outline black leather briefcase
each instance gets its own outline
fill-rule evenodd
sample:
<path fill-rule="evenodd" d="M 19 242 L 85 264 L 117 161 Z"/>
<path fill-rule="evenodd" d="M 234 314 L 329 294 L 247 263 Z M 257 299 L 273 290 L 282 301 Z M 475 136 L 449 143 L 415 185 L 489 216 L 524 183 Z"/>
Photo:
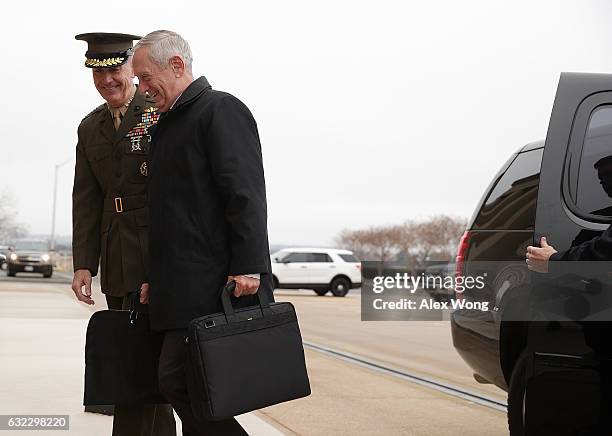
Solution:
<path fill-rule="evenodd" d="M 224 290 L 221 295 L 224 312 L 196 318 L 189 325 L 187 338 L 188 358 L 187 366 L 188 386 L 193 412 L 199 419 L 220 420 L 275 404 L 307 396 L 311 393 L 305 362 L 303 347 L 295 310 L 291 303 L 269 303 L 264 292 L 258 292 L 260 305 L 233 310 L 229 296 L 235 285 L 232 281 Z"/>
<path fill-rule="evenodd" d="M 146 306 L 139 303 L 138 294 L 133 293 L 129 310 L 105 310 L 94 313 L 89 320 L 86 337 L 85 356 L 85 380 L 84 405 L 162 404 L 167 402 L 159 392 L 158 381 L 158 366 L 163 336 L 151 331 Z"/>

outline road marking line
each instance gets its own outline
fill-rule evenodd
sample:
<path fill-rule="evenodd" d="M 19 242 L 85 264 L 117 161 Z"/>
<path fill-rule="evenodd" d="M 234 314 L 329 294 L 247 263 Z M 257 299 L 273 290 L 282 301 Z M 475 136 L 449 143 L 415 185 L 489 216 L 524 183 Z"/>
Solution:
<path fill-rule="evenodd" d="M 346 352 L 335 350 L 331 348 L 304 341 L 303 343 L 304 347 L 330 356 L 351 363 L 398 378 L 415 383 L 420 385 L 452 396 L 497 410 L 505 413 L 507 409 L 506 403 L 477 394 L 466 390 L 459 387 L 448 384 L 420 375 L 416 375 L 400 370 L 382 365 L 371 361 L 363 357 Z"/>

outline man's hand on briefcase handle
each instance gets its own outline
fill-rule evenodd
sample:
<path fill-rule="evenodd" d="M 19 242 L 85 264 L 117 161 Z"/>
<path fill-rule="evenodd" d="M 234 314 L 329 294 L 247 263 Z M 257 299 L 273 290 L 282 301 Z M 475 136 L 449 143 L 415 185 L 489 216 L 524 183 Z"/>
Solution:
<path fill-rule="evenodd" d="M 251 295 L 256 293 L 258 289 L 260 284 L 260 280 L 255 278 L 242 275 L 236 276 L 228 276 L 228 282 L 235 280 L 236 284 L 233 294 L 236 297 L 247 295 Z"/>
<path fill-rule="evenodd" d="M 144 282 L 141 286 L 140 291 L 140 303 L 143 304 L 148 304 L 149 300 L 149 284 Z"/>
<path fill-rule="evenodd" d="M 76 298 L 80 301 L 90 305 L 94 305 L 94 301 L 91 297 L 91 287 L 92 281 L 91 272 L 87 269 L 80 269 L 75 271 L 72 283 L 72 289 L 75 294 Z"/>

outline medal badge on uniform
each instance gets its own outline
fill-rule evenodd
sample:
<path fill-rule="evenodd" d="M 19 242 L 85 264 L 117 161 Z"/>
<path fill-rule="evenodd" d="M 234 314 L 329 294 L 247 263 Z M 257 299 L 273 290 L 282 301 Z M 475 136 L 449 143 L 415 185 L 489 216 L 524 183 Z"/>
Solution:
<path fill-rule="evenodd" d="M 131 147 L 129 153 L 146 154 L 146 148 L 152 137 L 148 134 L 148 129 L 158 121 L 159 115 L 155 107 L 145 108 L 140 120 L 125 136 L 130 139 Z M 147 177 L 148 175 L 148 170 L 147 163 L 145 160 L 140 166 L 139 171 L 142 176 Z M 144 145 L 142 142 L 143 138 L 146 138 Z"/>
<path fill-rule="evenodd" d="M 158 108 L 150 107 L 145 109 L 141 117 L 141 119 L 125 136 L 131 140 L 131 153 L 144 152 L 142 141 L 143 137 L 146 137 L 146 143 L 150 142 L 151 138 L 147 130 L 158 121 L 160 115 L 156 112 Z"/>

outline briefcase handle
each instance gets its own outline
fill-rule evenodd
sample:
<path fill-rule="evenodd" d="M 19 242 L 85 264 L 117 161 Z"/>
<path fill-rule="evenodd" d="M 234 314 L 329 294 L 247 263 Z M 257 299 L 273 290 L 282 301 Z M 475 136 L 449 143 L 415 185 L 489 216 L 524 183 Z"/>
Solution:
<path fill-rule="evenodd" d="M 141 290 L 137 288 L 137 290 L 130 292 L 127 297 L 128 299 L 128 305 L 127 309 L 131 312 L 138 312 L 142 313 L 144 312 L 148 312 L 148 305 L 140 303 Z"/>
<path fill-rule="evenodd" d="M 133 324 L 136 319 L 138 319 L 138 313 L 148 313 L 148 305 L 140 303 L 140 297 L 141 293 L 140 289 L 134 291 L 129 293 L 127 297 L 128 300 L 127 309 L 130 313 L 130 322 Z"/>
<path fill-rule="evenodd" d="M 228 322 L 232 322 L 235 318 L 235 312 L 231 302 L 230 295 L 234 290 L 236 286 L 236 282 L 232 280 L 225 285 L 221 294 L 221 299 L 225 315 Z M 266 317 L 266 314 L 270 312 L 269 302 L 266 293 L 260 289 L 256 294 L 258 298 L 259 302 L 259 306 L 262 312 L 262 316 Z"/>

